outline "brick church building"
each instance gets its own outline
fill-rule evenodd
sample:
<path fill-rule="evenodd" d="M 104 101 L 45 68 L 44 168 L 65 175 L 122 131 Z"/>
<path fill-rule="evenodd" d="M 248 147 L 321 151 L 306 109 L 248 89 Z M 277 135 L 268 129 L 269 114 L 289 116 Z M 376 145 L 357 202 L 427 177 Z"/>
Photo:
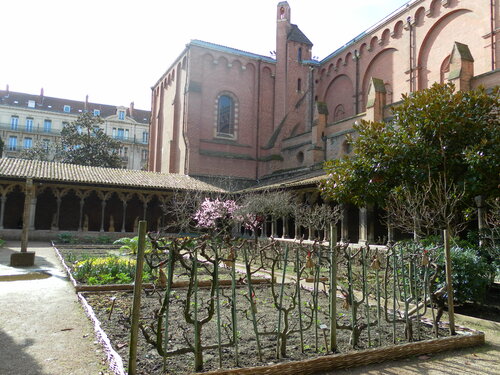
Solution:
<path fill-rule="evenodd" d="M 241 182 L 269 181 L 295 175 L 309 176 L 320 169 L 324 160 L 338 157 L 350 151 L 344 137 L 353 131 L 352 125 L 361 119 L 378 121 L 390 118 L 392 105 L 397 104 L 403 94 L 429 87 L 435 82 L 453 81 L 460 90 L 482 86 L 491 87 L 500 83 L 498 36 L 499 24 L 499 1 L 481 0 L 413 0 L 321 61 L 311 59 L 313 44 L 291 19 L 291 9 L 287 1 L 279 2 L 276 11 L 276 54 L 273 58 L 198 40 L 192 40 L 153 87 L 148 169 L 159 172 L 186 174 L 201 178 L 217 176 L 238 178 Z"/>

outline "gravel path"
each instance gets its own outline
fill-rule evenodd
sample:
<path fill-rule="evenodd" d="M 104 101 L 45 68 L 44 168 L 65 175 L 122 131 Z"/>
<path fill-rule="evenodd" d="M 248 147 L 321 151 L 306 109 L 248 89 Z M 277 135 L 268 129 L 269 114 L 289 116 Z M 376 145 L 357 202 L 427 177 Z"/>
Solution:
<path fill-rule="evenodd" d="M 32 243 L 29 247 L 29 251 L 36 251 L 35 267 L 18 268 L 8 267 L 11 252 L 20 250 L 18 243 L 9 243 L 0 250 L 0 375 L 82 375 L 108 374 L 107 366 L 100 346 L 95 343 L 93 328 L 80 306 L 73 288 L 65 275 L 52 247 L 46 243 Z"/>

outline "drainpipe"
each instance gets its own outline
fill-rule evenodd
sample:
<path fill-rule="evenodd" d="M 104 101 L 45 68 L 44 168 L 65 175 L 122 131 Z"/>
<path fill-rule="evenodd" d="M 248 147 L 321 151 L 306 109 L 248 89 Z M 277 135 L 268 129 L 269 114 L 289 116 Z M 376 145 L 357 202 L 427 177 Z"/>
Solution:
<path fill-rule="evenodd" d="M 309 129 L 311 129 L 313 124 L 314 118 L 314 104 L 315 106 L 314 97 L 314 67 L 310 65 L 309 70 L 309 99 L 310 97 L 309 104 Z"/>
<path fill-rule="evenodd" d="M 259 141 L 260 119 L 260 101 L 261 95 L 260 91 L 261 87 L 261 61 L 259 58 L 258 63 L 257 86 L 257 109 L 256 130 L 255 153 L 256 164 L 255 169 L 255 179 L 259 181 L 259 146 L 260 148 Z"/>
<path fill-rule="evenodd" d="M 357 115 L 359 112 L 359 94 L 360 96 L 359 89 L 359 83 L 360 77 L 359 64 L 359 60 L 360 56 L 358 50 L 354 50 L 354 55 L 353 57 L 355 61 L 355 70 L 356 68 L 355 77 L 355 114 Z"/>
<path fill-rule="evenodd" d="M 490 0 L 490 22 L 491 42 L 491 67 L 492 71 L 495 70 L 495 35 L 494 37 L 495 31 L 495 17 L 494 0 Z"/>
<path fill-rule="evenodd" d="M 183 139 L 185 147 L 184 164 L 184 174 L 189 175 L 189 157 L 190 153 L 189 142 L 187 131 L 187 120 L 188 116 L 187 112 L 188 104 L 188 87 L 190 79 L 190 71 L 189 67 L 190 55 L 190 49 L 188 45 L 185 59 L 186 63 L 186 76 L 183 95 L 184 95 L 182 114 L 183 118 Z M 181 67 L 182 65 L 182 58 L 181 60 Z"/>
<path fill-rule="evenodd" d="M 411 16 L 407 16 L 407 20 L 409 31 L 409 73 L 410 93 L 414 91 L 413 72 L 413 50 L 412 46 L 413 34 L 412 20 Z"/>

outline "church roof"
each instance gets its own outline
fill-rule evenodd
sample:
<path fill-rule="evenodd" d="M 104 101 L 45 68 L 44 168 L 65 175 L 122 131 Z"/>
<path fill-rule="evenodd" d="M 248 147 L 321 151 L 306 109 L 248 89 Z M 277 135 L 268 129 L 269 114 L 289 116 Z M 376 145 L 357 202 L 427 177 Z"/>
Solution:
<path fill-rule="evenodd" d="M 313 46 L 313 44 L 298 27 L 297 25 L 293 24 L 292 23 L 292 28 L 289 33 L 287 37 L 288 40 L 308 45 L 309 46 Z"/>
<path fill-rule="evenodd" d="M 194 39 L 196 40 L 191 40 L 190 45 L 192 45 L 207 48 L 218 51 L 251 58 L 253 59 L 262 60 L 271 63 L 275 63 L 276 61 L 269 57 L 241 50 L 225 46 L 213 43 L 203 41 Z"/>
<path fill-rule="evenodd" d="M 46 182 L 61 182 L 81 184 L 103 185 L 107 185 L 115 187 L 172 190 L 194 190 L 210 192 L 222 192 L 222 189 L 186 175 L 174 174 L 168 174 L 135 170 L 86 166 L 54 162 L 6 158 L 0 158 L 0 178 L 12 178 L 19 179 L 32 178 L 35 180 L 42 180 Z"/>

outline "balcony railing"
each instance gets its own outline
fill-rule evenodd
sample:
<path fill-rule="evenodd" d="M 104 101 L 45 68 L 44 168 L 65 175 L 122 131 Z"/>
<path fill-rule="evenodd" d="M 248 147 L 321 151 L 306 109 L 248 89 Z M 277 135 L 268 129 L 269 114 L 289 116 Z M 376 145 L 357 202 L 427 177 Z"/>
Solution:
<path fill-rule="evenodd" d="M 34 126 L 26 130 L 26 126 L 22 125 L 18 125 L 13 129 L 11 125 L 11 124 L 0 123 L 0 130 L 8 130 L 14 132 L 25 133 L 44 134 L 57 135 L 61 134 L 59 129 L 54 129 L 46 130 L 46 129 L 42 127 L 42 128 Z"/>

